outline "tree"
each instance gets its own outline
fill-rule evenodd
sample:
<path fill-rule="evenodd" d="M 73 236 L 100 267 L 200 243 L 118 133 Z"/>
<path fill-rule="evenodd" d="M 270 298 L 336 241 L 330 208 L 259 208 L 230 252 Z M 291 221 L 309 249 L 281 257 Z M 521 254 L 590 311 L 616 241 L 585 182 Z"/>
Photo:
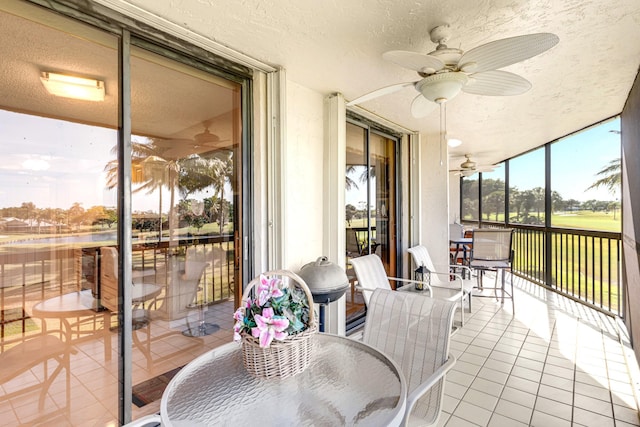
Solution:
<path fill-rule="evenodd" d="M 541 221 L 541 211 L 544 211 L 545 207 L 545 190 L 541 187 L 536 187 L 531 190 L 534 198 L 534 205 L 537 212 L 537 216 L 539 224 Z"/>
<path fill-rule="evenodd" d="M 353 218 L 354 219 L 357 212 L 357 208 L 351 204 L 347 204 L 345 207 L 345 218 L 349 226 L 351 226 L 351 222 Z"/>
<path fill-rule="evenodd" d="M 178 160 L 164 155 L 169 148 L 158 144 L 155 140 L 151 139 L 146 142 L 132 142 L 131 158 L 132 170 L 132 183 L 139 185 L 132 192 L 146 191 L 146 194 L 150 194 L 159 189 L 159 231 L 158 240 L 162 240 L 162 188 L 166 186 L 170 189 L 169 228 L 173 229 L 173 212 L 175 188 L 178 181 L 179 167 Z M 116 159 L 108 162 L 105 168 L 107 175 L 107 187 L 111 189 L 117 185 L 118 171 L 118 163 Z M 117 154 L 117 146 L 111 151 Z"/>
<path fill-rule="evenodd" d="M 587 188 L 587 190 L 603 187 L 607 188 L 611 194 L 615 194 L 621 186 L 621 158 L 616 159 L 612 160 L 597 173 L 596 176 L 601 176 L 601 178 L 595 181 L 592 185 Z"/>
<path fill-rule="evenodd" d="M 561 195 L 556 191 L 552 191 L 551 193 L 552 209 L 553 212 L 556 212 L 564 210 L 565 204 L 563 199 Z"/>
<path fill-rule="evenodd" d="M 85 219 L 85 210 L 79 202 L 74 202 L 72 206 L 68 211 L 68 223 L 75 225 L 80 225 L 84 223 Z"/>
<path fill-rule="evenodd" d="M 233 176 L 234 168 L 232 151 L 222 152 L 217 151 L 209 155 L 194 155 L 180 162 L 182 166 L 180 178 L 181 182 L 181 190 L 185 195 L 197 191 L 203 190 L 212 185 L 215 192 L 219 195 L 218 199 L 219 205 L 215 210 L 219 219 L 220 234 L 222 234 L 225 221 L 225 201 L 224 196 L 225 190 L 225 186 L 228 182 L 233 188 Z"/>

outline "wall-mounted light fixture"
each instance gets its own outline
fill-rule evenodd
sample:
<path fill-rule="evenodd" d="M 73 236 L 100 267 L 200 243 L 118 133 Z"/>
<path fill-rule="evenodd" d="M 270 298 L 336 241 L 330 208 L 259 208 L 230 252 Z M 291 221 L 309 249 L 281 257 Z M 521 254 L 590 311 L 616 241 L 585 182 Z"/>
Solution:
<path fill-rule="evenodd" d="M 105 95 L 104 82 L 99 80 L 68 75 L 50 72 L 42 72 L 40 79 L 48 92 L 54 95 L 64 97 L 92 101 L 103 101 Z"/>

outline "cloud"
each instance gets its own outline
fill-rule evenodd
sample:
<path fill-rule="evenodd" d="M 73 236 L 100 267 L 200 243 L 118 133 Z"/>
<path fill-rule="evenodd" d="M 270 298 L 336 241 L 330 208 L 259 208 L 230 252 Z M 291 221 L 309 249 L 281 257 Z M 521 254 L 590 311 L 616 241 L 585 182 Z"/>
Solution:
<path fill-rule="evenodd" d="M 46 161 L 41 159 L 29 159 L 22 162 L 22 167 L 25 169 L 37 171 L 46 170 L 50 168 L 50 164 Z"/>

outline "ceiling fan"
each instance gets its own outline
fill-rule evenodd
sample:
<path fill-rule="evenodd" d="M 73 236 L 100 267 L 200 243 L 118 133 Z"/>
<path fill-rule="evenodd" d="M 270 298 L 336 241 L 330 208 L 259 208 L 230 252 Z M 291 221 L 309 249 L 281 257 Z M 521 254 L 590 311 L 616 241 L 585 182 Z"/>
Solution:
<path fill-rule="evenodd" d="M 495 96 L 505 96 L 522 94 L 531 88 L 531 83 L 521 76 L 498 69 L 527 59 L 542 53 L 556 45 L 560 39 L 553 33 L 538 33 L 502 39 L 487 43 L 465 52 L 460 49 L 448 47 L 445 43 L 450 39 L 449 24 L 433 28 L 430 32 L 430 40 L 437 45 L 435 50 L 427 54 L 397 50 L 385 52 L 383 58 L 403 67 L 416 71 L 420 79 L 381 88 L 361 96 L 347 103 L 350 107 L 381 96 L 393 93 L 411 85 L 420 93 L 411 103 L 411 113 L 415 118 L 426 117 L 438 104 L 442 104 L 452 99 L 461 91 L 472 94 Z"/>
<path fill-rule="evenodd" d="M 478 165 L 475 161 L 471 160 L 471 154 L 464 154 L 465 160 L 460 164 L 458 169 L 449 170 L 459 176 L 469 177 L 478 172 L 491 172 L 495 169 L 495 165 Z"/>

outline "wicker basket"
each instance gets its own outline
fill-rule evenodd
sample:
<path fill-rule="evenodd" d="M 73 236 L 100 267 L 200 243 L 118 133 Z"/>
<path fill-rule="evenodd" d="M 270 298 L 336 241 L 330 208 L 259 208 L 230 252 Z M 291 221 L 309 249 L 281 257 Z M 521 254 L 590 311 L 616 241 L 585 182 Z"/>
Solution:
<path fill-rule="evenodd" d="M 287 378 L 302 372 L 309 366 L 311 360 L 313 347 L 313 337 L 317 332 L 317 324 L 314 311 L 312 294 L 303 279 L 293 272 L 285 270 L 275 270 L 262 274 L 266 276 L 277 276 L 290 278 L 287 282 L 289 287 L 294 286 L 294 281 L 305 293 L 310 307 L 309 314 L 309 326 L 302 332 L 288 337 L 284 341 L 274 340 L 268 348 L 260 347 L 259 340 L 247 333 L 243 333 L 242 340 L 243 363 L 246 369 L 250 374 L 260 378 Z M 242 306 L 245 306 L 251 291 L 260 281 L 259 277 L 254 279 L 248 284 L 242 299 Z"/>

